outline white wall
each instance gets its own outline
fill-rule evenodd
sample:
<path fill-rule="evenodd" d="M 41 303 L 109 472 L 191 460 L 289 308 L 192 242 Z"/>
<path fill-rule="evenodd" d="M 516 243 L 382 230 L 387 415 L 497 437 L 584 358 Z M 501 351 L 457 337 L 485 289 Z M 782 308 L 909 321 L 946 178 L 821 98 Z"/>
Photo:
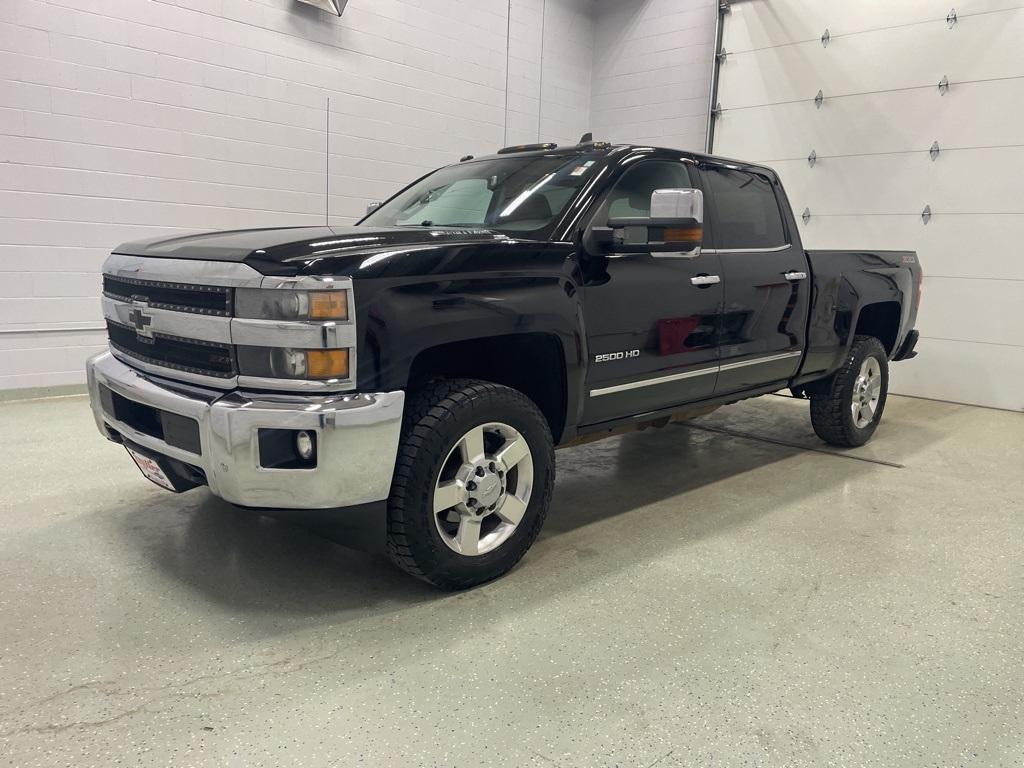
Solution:
<path fill-rule="evenodd" d="M 588 128 L 593 29 L 590 0 L 513 0 L 510 20 L 507 0 L 350 0 L 340 19 L 288 0 L 0 0 L 0 389 L 81 383 L 85 357 L 104 346 L 98 297 L 100 265 L 112 247 L 125 240 L 189 230 L 323 223 L 326 213 L 327 101 L 330 97 L 330 221 L 341 224 L 353 221 L 367 205 L 430 169 L 470 154 L 488 153 L 503 145 L 506 132 L 506 42 L 509 31 L 508 130 L 510 141 L 536 141 L 539 119 L 544 138 L 573 143 Z M 543 33 L 544 77 L 538 63 Z"/>
<path fill-rule="evenodd" d="M 714 152 L 768 163 L 780 173 L 797 213 L 808 207 L 813 217 L 800 231 L 808 248 L 893 248 L 918 250 L 926 276 L 918 326 L 922 334 L 919 358 L 892 366 L 892 387 L 895 392 L 1024 411 L 1024 139 L 1024 8 L 1018 0 L 900 0 L 818 0 L 746 0 L 734 3 L 725 20 L 723 45 L 729 54 L 721 69 L 719 99 L 724 111 L 716 127 Z M 951 29 L 944 19 L 954 4 L 960 20 Z M 945 74 L 952 85 L 943 97 L 936 85 Z M 938 140 L 942 152 L 933 163 L 927 151 Z M 934 214 L 926 226 L 919 215 L 927 204 Z M 812 101 L 820 88 L 826 97 L 819 110 Z M 827 27 L 832 40 L 826 49 L 819 40 Z M 819 158 L 812 169 L 806 159 L 813 149 Z"/>
<path fill-rule="evenodd" d="M 598 0 L 591 109 L 595 138 L 617 142 L 631 142 L 702 151 L 704 147 L 718 1 L 712 0 Z"/>
<path fill-rule="evenodd" d="M 576 143 L 590 125 L 591 76 L 595 27 L 593 0 L 512 0 L 511 16 L 507 135 L 503 140 L 504 145 L 550 141 L 562 145 Z"/>

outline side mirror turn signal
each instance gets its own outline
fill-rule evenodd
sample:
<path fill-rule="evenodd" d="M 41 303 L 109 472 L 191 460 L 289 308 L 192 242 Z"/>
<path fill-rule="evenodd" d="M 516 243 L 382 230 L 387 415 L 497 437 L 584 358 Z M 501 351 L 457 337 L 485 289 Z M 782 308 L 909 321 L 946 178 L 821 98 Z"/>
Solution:
<path fill-rule="evenodd" d="M 698 256 L 703 242 L 703 193 L 696 189 L 660 189 L 651 194 L 650 217 L 625 217 L 609 219 L 606 227 L 598 227 L 593 230 L 594 243 L 608 254 L 616 256 L 650 253 L 684 253 L 688 256 Z"/>

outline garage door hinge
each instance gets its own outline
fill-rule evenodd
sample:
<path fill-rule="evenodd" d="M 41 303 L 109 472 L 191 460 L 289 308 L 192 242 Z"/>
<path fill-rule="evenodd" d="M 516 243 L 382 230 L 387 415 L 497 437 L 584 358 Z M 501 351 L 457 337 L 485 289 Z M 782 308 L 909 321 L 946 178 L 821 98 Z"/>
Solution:
<path fill-rule="evenodd" d="M 926 205 L 921 214 L 921 217 L 923 224 L 927 225 L 930 220 L 932 213 L 930 205 Z"/>
<path fill-rule="evenodd" d="M 823 47 L 827 48 L 829 44 L 831 38 L 830 33 L 827 27 L 821 37 L 821 42 Z"/>
<path fill-rule="evenodd" d="M 729 13 L 731 9 L 729 0 L 720 0 L 719 5 L 719 13 L 722 14 Z"/>
<path fill-rule="evenodd" d="M 940 95 L 944 95 L 949 89 L 949 82 L 948 78 L 945 74 L 938 84 L 938 88 Z"/>
<path fill-rule="evenodd" d="M 724 62 L 727 58 L 728 52 L 724 49 L 715 55 L 719 63 Z"/>
<path fill-rule="evenodd" d="M 817 158 L 816 152 L 813 148 L 807 159 L 809 166 L 813 168 L 816 162 Z"/>
<path fill-rule="evenodd" d="M 932 161 L 935 161 L 938 157 L 940 153 L 940 144 L 935 140 L 929 150 L 929 154 Z"/>
<path fill-rule="evenodd" d="M 949 27 L 951 29 L 957 24 L 958 20 L 957 14 L 955 8 L 953 7 L 947 15 L 946 20 Z"/>
<path fill-rule="evenodd" d="M 806 207 L 801 215 L 801 217 L 805 225 L 808 223 L 811 217 L 811 213 L 809 207 Z"/>
<path fill-rule="evenodd" d="M 819 89 L 819 90 L 815 97 L 814 102 L 817 108 L 820 109 L 821 106 L 824 99 L 823 91 Z"/>

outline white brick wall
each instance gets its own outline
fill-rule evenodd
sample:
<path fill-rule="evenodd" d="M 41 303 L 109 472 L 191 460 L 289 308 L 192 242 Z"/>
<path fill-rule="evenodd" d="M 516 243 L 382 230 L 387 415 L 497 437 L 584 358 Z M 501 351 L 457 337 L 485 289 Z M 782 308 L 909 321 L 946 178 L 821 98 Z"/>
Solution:
<path fill-rule="evenodd" d="M 508 136 L 506 144 L 552 141 L 561 144 L 575 144 L 584 132 L 590 130 L 591 75 L 594 52 L 595 21 L 592 1 L 568 2 L 564 0 L 513 0 L 511 27 Z M 538 116 L 538 103 L 543 105 Z"/>
<path fill-rule="evenodd" d="M 595 138 L 617 142 L 632 142 L 702 151 L 704 147 L 718 0 L 597 0 L 591 111 Z"/>
<path fill-rule="evenodd" d="M 469 153 L 488 153 L 502 145 L 506 132 L 506 36 L 508 32 L 508 141 L 547 140 L 572 143 L 588 128 L 594 37 L 592 0 L 513 0 L 510 19 L 506 0 L 350 0 L 340 20 L 290 0 L 0 0 L 0 360 L 0 389 L 79 383 L 85 357 L 103 346 L 103 332 L 76 330 L 100 324 L 98 269 L 110 248 L 124 240 L 186 230 L 321 223 L 325 217 L 326 104 L 330 97 L 330 220 L 340 224 L 354 221 L 368 204 L 430 169 Z"/>

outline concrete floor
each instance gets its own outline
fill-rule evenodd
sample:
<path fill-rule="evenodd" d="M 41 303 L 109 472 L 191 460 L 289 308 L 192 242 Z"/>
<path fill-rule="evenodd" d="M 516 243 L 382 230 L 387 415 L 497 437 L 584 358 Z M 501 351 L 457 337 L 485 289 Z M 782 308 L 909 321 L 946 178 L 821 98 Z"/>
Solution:
<path fill-rule="evenodd" d="M 739 437 L 730 430 L 818 448 L 802 402 L 773 396 L 724 409 L 691 425 L 635 434 L 559 453 L 559 485 L 545 532 L 520 566 L 499 582 L 462 594 L 439 594 L 394 570 L 383 560 L 343 549 L 306 531 L 230 509 L 202 490 L 174 497 L 145 482 L 121 449 L 99 438 L 82 397 L 0 405 L 2 487 L 0 502 L 0 765 L 368 766 L 1024 765 L 1024 415 L 894 397 L 875 441 L 842 457 Z"/>

